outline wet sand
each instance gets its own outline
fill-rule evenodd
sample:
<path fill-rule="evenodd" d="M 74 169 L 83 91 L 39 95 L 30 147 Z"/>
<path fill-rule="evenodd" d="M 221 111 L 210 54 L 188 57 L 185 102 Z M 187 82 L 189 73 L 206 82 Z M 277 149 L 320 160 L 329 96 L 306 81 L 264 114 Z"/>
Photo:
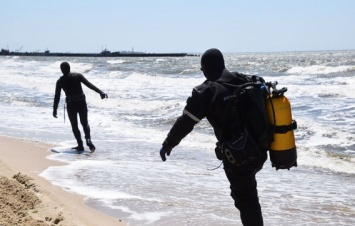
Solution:
<path fill-rule="evenodd" d="M 26 226 L 43 226 L 47 225 L 70 226 L 117 226 L 126 225 L 121 220 L 107 215 L 85 205 L 83 197 L 79 195 L 68 192 L 57 186 L 52 185 L 51 183 L 38 175 L 49 166 L 60 165 L 61 163 L 49 160 L 45 157 L 50 154 L 49 149 L 51 145 L 38 142 L 28 141 L 10 137 L 0 136 L 0 225 L 5 226 L 21 225 Z"/>

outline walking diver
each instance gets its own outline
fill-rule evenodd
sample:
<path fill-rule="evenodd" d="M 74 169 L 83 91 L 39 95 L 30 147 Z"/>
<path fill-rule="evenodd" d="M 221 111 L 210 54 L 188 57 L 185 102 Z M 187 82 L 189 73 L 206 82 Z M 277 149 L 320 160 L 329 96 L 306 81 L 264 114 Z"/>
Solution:
<path fill-rule="evenodd" d="M 66 97 L 67 109 L 68 116 L 70 121 L 73 133 L 77 142 L 78 146 L 71 148 L 80 151 L 84 151 L 83 142 L 81 138 L 81 134 L 78 125 L 77 114 L 79 114 L 81 124 L 82 124 L 85 135 L 86 143 L 89 148 L 92 152 L 95 151 L 95 147 L 91 140 L 90 132 L 90 128 L 88 122 L 88 112 L 86 100 L 85 95 L 82 89 L 81 83 L 100 94 L 101 99 L 108 98 L 107 94 L 102 91 L 98 88 L 89 82 L 82 74 L 78 73 L 70 73 L 70 66 L 68 62 L 61 62 L 60 68 L 63 74 L 57 81 L 56 85 L 54 101 L 53 108 L 53 117 L 57 118 L 57 110 L 60 99 L 61 89 L 63 89 L 65 93 Z"/>
<path fill-rule="evenodd" d="M 213 128 L 217 139 L 220 137 L 222 130 L 223 116 L 226 106 L 226 98 L 231 95 L 231 91 L 220 83 L 233 83 L 241 84 L 245 83 L 245 75 L 238 73 L 231 73 L 225 67 L 224 59 L 222 53 L 217 49 L 209 49 L 201 56 L 201 69 L 206 79 L 202 84 L 194 88 L 191 95 L 188 99 L 182 115 L 175 122 L 162 145 L 160 155 L 163 161 L 166 161 L 166 156 L 169 156 L 173 148 L 178 145 L 183 138 L 193 130 L 194 125 L 206 117 Z M 243 225 L 254 226 L 263 226 L 263 220 L 257 189 L 256 172 L 260 170 L 267 157 L 265 152 L 257 167 L 253 166 L 240 168 L 235 167 L 228 161 L 224 160 L 223 163 L 225 173 L 230 183 L 231 195 L 235 202 L 235 206 L 240 212 L 240 217 Z"/>

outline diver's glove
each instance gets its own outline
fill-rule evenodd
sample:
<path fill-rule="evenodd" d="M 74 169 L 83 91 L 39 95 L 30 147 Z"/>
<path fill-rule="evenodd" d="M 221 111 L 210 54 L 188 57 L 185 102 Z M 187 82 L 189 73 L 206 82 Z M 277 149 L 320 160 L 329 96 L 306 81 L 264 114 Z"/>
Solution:
<path fill-rule="evenodd" d="M 109 98 L 107 97 L 109 96 L 105 93 L 100 93 L 101 99 Z"/>
<path fill-rule="evenodd" d="M 170 156 L 170 154 L 172 150 L 172 148 L 167 149 L 167 148 L 162 147 L 160 150 L 160 155 L 162 159 L 162 161 L 166 161 L 166 157 L 165 154 L 168 156 Z"/>
<path fill-rule="evenodd" d="M 53 117 L 57 118 L 57 109 L 53 109 Z"/>

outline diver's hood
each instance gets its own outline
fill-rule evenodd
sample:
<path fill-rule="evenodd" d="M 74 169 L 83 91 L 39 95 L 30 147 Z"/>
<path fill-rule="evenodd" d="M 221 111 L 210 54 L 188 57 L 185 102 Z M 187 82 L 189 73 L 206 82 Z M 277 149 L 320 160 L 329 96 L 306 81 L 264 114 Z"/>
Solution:
<path fill-rule="evenodd" d="M 60 66 L 61 70 L 63 74 L 64 75 L 68 75 L 70 72 L 70 66 L 68 62 L 62 62 Z"/>
<path fill-rule="evenodd" d="M 220 77 L 222 73 L 225 68 L 224 59 L 222 53 L 217 49 L 209 49 L 202 55 L 201 60 L 201 66 L 204 74 L 207 79 L 212 81 L 216 80 Z"/>

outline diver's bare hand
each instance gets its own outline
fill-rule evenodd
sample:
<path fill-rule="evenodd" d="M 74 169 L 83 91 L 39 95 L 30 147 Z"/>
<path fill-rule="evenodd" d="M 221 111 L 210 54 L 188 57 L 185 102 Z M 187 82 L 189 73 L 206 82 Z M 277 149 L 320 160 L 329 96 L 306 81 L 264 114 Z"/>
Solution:
<path fill-rule="evenodd" d="M 55 108 L 53 111 L 53 117 L 56 118 L 57 118 L 57 110 Z"/>

